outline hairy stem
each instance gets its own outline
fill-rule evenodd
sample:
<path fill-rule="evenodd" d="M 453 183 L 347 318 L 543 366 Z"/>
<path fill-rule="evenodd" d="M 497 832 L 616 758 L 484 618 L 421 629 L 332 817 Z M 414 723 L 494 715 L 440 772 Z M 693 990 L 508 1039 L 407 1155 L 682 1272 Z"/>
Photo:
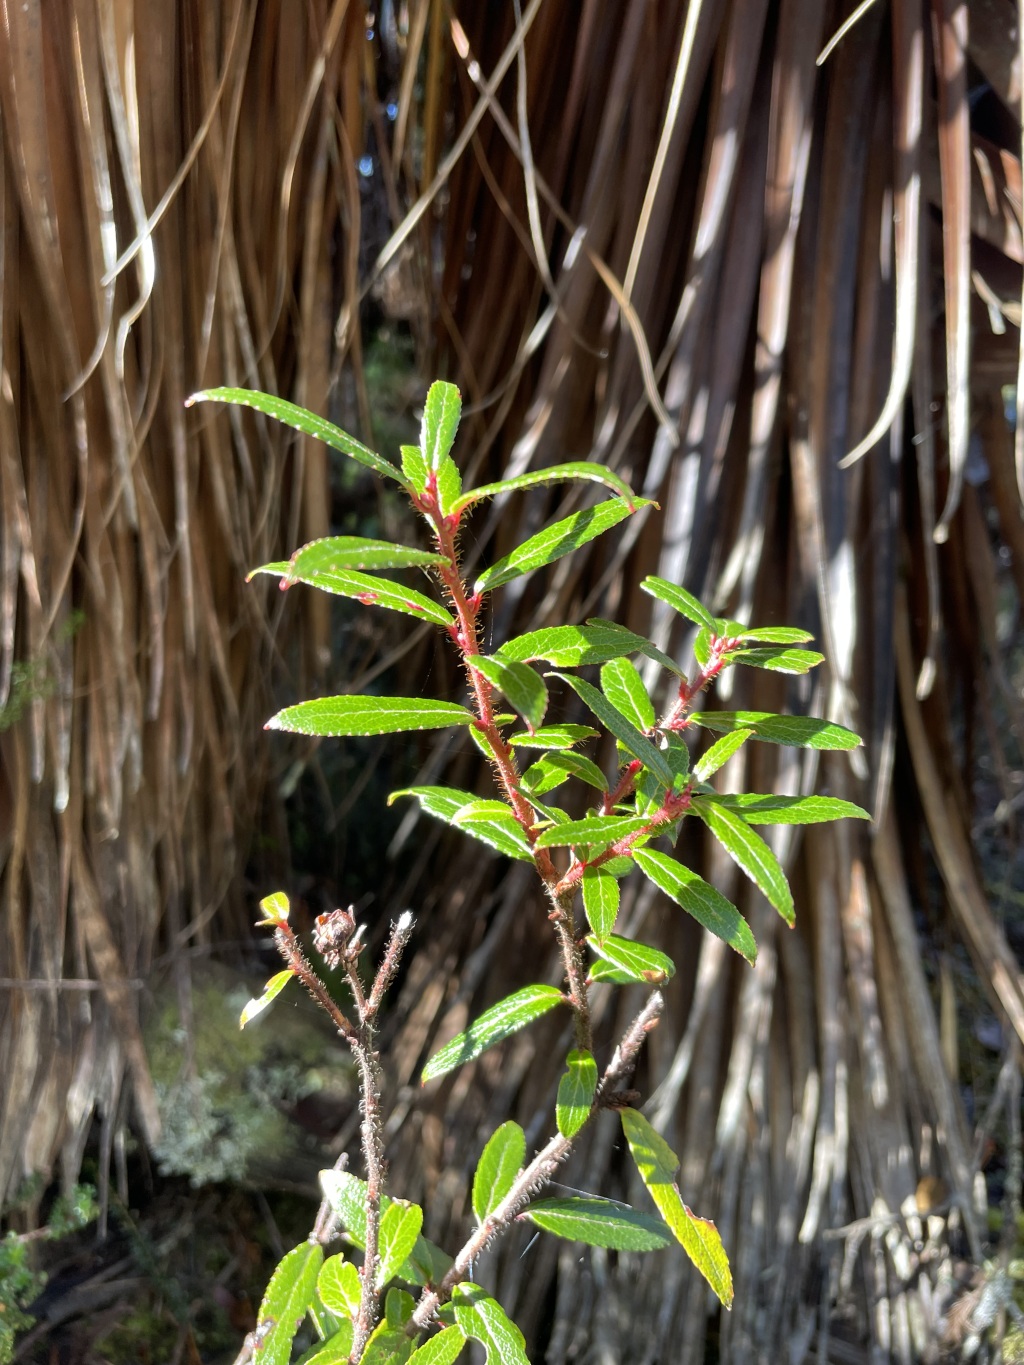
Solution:
<path fill-rule="evenodd" d="M 571 1152 L 575 1140 L 558 1135 L 552 1138 L 519 1174 L 505 1198 L 481 1223 L 459 1251 L 447 1273 L 436 1288 L 425 1288 L 406 1329 L 410 1336 L 422 1330 L 433 1320 L 439 1307 L 450 1297 L 456 1285 L 467 1277 L 473 1263 L 494 1238 L 506 1230 L 527 1205 L 532 1197 L 545 1187 L 559 1166 Z M 660 1016 L 664 1003 L 661 994 L 655 990 L 622 1038 L 599 1083 L 587 1119 L 588 1124 L 601 1109 L 615 1106 L 616 1090 L 630 1077 L 642 1044 Z"/>

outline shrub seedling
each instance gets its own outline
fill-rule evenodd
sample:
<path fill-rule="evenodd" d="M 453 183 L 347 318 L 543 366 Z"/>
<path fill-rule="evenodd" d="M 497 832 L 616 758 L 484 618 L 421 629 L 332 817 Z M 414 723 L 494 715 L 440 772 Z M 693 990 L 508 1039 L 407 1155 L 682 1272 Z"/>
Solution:
<path fill-rule="evenodd" d="M 419 445 L 402 446 L 399 467 L 308 411 L 266 394 L 227 388 L 201 392 L 190 400 L 244 404 L 312 435 L 399 485 L 429 529 L 429 550 L 349 535 L 313 541 L 285 560 L 255 570 L 411 616 L 444 629 L 461 659 L 468 689 L 464 700 L 348 694 L 305 701 L 278 712 L 267 727 L 315 736 L 364 736 L 456 726 L 464 728 L 491 764 L 497 795 L 488 799 L 445 786 L 418 786 L 394 793 L 510 858 L 532 863 L 543 885 L 564 967 L 563 985 L 527 984 L 486 1010 L 423 1067 L 423 1082 L 442 1077 L 553 1010 L 571 1010 L 575 1036 L 555 1098 L 555 1132 L 538 1153 L 528 1155 L 524 1130 L 511 1120 L 500 1125 L 483 1148 L 471 1188 L 477 1225 L 453 1258 L 422 1236 L 423 1209 L 385 1192 L 380 1066 L 374 1047 L 375 1020 L 415 925 L 407 913 L 394 926 L 370 984 L 361 973 L 362 936 L 351 910 L 338 910 L 318 918 L 312 944 L 329 969 L 342 971 L 354 1002 L 349 1019 L 324 986 L 290 925 L 288 898 L 277 892 L 260 903 L 285 965 L 242 1014 L 243 1026 L 296 977 L 325 1009 L 354 1054 L 361 1083 L 363 1180 L 339 1166 L 322 1174 L 324 1201 L 310 1238 L 283 1258 L 271 1280 L 245 1351 L 263 1365 L 286 1365 L 299 1327 L 308 1313 L 321 1342 L 302 1358 L 318 1365 L 448 1365 L 472 1338 L 483 1344 L 490 1365 L 524 1365 L 524 1338 L 497 1302 L 469 1279 L 473 1263 L 496 1237 L 521 1218 L 556 1236 L 617 1251 L 651 1251 L 679 1242 L 726 1309 L 733 1295 L 729 1262 L 715 1225 L 689 1211 L 676 1182 L 678 1157 L 636 1108 L 627 1086 L 644 1040 L 663 1010 L 660 989 L 676 970 L 664 951 L 615 933 L 621 880 L 636 868 L 675 903 L 753 964 L 757 945 L 738 908 L 672 854 L 683 819 L 698 818 L 789 925 L 794 905 L 783 868 L 753 825 L 818 823 L 867 813 L 839 798 L 748 793 L 722 795 L 709 779 L 747 741 L 842 751 L 861 742 L 851 731 L 819 719 L 748 711 L 703 711 L 694 704 L 725 669 L 740 665 L 801 675 L 822 661 L 799 628 L 749 626 L 717 617 L 680 586 L 650 575 L 640 587 L 697 626 L 692 676 L 641 635 L 605 619 L 533 630 L 482 653 L 482 615 L 489 595 L 506 583 L 569 554 L 651 504 L 603 465 L 576 461 L 467 490 L 451 453 L 462 409 L 458 388 L 438 381 L 428 390 Z M 468 516 L 493 497 L 560 481 L 594 482 L 611 496 L 546 527 L 485 570 L 471 585 L 464 576 L 458 538 Z M 629 1150 L 659 1216 L 596 1197 L 545 1197 L 543 1192 L 582 1128 L 603 1111 L 616 1112 Z M 595 1052 L 590 989 L 600 983 L 649 985 L 648 1000 L 602 1067 Z M 674 675 L 671 703 L 660 717 L 633 661 L 643 655 Z M 577 694 L 593 725 L 548 720 L 551 678 Z M 552 793 L 579 782 L 591 790 L 589 812 L 580 819 L 553 802 Z M 580 750 L 603 730 L 616 742 L 615 770 L 607 774 Z M 424 570 L 436 589 L 431 596 L 383 573 Z M 694 762 L 689 741 L 699 728 L 719 736 Z M 361 1256 L 325 1255 L 340 1231 Z M 597 669 L 596 684 L 579 672 Z"/>

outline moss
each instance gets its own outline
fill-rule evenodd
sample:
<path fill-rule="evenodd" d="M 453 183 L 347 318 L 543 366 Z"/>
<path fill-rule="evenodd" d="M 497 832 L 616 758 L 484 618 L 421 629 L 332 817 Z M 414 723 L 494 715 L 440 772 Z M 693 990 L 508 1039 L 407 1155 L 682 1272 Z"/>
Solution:
<path fill-rule="evenodd" d="M 310 1175 L 320 1157 L 315 1145 L 290 1116 L 297 1103 L 316 1093 L 342 1106 L 355 1092 L 350 1060 L 326 1019 L 290 985 L 270 1010 L 241 1030 L 237 1022 L 243 1006 L 262 986 L 215 964 L 205 964 L 193 972 L 191 1038 L 182 1025 L 172 983 L 158 991 L 155 1010 L 146 1028 L 146 1043 L 164 1131 L 154 1153 L 164 1174 L 185 1174 L 195 1186 L 223 1181 L 273 1181 L 275 1169 L 284 1180 L 296 1179 L 295 1157 L 305 1152 Z"/>

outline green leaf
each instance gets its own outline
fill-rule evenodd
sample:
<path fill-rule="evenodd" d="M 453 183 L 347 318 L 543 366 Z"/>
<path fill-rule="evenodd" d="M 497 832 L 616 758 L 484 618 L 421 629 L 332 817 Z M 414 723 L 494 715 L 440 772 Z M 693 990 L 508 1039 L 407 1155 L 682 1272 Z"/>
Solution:
<path fill-rule="evenodd" d="M 351 1241 L 360 1248 L 364 1247 L 366 1222 L 367 1184 L 347 1171 L 323 1170 L 319 1173 L 324 1196 L 345 1227 Z M 420 1234 L 410 1255 L 397 1273 L 402 1280 L 418 1285 L 439 1283 L 451 1265 L 451 1258 L 437 1246 Z M 382 1216 L 394 1202 L 387 1196 L 382 1194 L 380 1204 Z"/>
<path fill-rule="evenodd" d="M 780 646 L 737 650 L 730 654 L 731 661 L 749 666 L 796 675 L 804 674 L 824 661 L 824 656 L 818 652 Z"/>
<path fill-rule="evenodd" d="M 614 526 L 640 508 L 650 505 L 649 500 L 638 499 L 633 506 L 619 499 L 611 499 L 594 507 L 581 510 L 539 532 L 500 560 L 477 579 L 474 589 L 479 592 L 489 591 L 533 570 L 551 563 L 572 552 Z"/>
<path fill-rule="evenodd" d="M 185 406 L 189 407 L 201 402 L 217 402 L 243 406 L 259 411 L 293 428 L 316 438 L 383 476 L 391 478 L 405 486 L 407 482 L 392 464 L 331 423 L 311 412 L 279 397 L 258 391 L 227 387 L 220 387 L 193 393 L 186 401 Z"/>
<path fill-rule="evenodd" d="M 381 540 L 350 536 L 319 538 L 296 551 L 288 562 L 267 564 L 251 571 L 247 578 L 259 573 L 277 574 L 287 580 L 284 587 L 298 580 L 331 591 L 329 586 L 318 583 L 318 576 L 349 570 L 373 570 L 445 564 L 444 557 L 434 553 Z"/>
<path fill-rule="evenodd" d="M 438 786 L 423 786 L 395 791 L 388 797 L 388 805 L 401 796 L 415 796 L 427 813 L 460 829 L 505 854 L 520 860 L 532 860 L 532 853 L 522 829 L 504 802 L 482 799 L 462 790 Z"/>
<path fill-rule="evenodd" d="M 741 816 L 747 822 L 753 824 L 807 824 L 825 822 L 843 818 L 871 819 L 870 813 L 857 805 L 841 799 L 815 795 L 805 796 L 783 796 L 772 794 L 745 793 L 715 796 L 717 803 Z"/>
<path fill-rule="evenodd" d="M 672 1236 L 664 1222 L 641 1213 L 625 1205 L 601 1198 L 574 1197 L 544 1199 L 533 1202 L 522 1215 L 543 1230 L 566 1239 L 613 1250 L 643 1252 L 662 1249 L 671 1244 Z"/>
<path fill-rule="evenodd" d="M 613 930 L 619 907 L 620 891 L 617 879 L 602 866 L 598 868 L 589 867 L 585 869 L 582 880 L 582 891 L 584 907 L 588 922 L 597 940 L 602 943 Z"/>
<path fill-rule="evenodd" d="M 293 561 L 284 577 L 285 587 L 299 581 L 332 594 L 356 600 L 365 605 L 379 606 L 448 628 L 454 625 L 454 620 L 443 606 L 421 593 L 391 580 L 359 572 L 353 569 L 321 569 L 308 573 Z"/>
<path fill-rule="evenodd" d="M 676 661 L 658 648 L 648 639 L 641 637 L 643 642 L 640 648 L 636 651 L 657 662 L 670 671 L 682 677 L 684 672 Z M 615 625 L 616 623 L 597 617 L 588 618 L 586 623 L 588 627 L 596 628 L 607 628 Z"/>
<path fill-rule="evenodd" d="M 403 1329 L 392 1327 L 384 1318 L 375 1328 L 368 1339 L 360 1359 L 360 1365 L 405 1365 L 415 1345 L 414 1341 L 406 1335 Z"/>
<path fill-rule="evenodd" d="M 620 1115 L 624 1133 L 641 1177 L 668 1226 L 697 1269 L 707 1281 L 725 1308 L 730 1308 L 733 1300 L 733 1284 L 728 1259 L 714 1223 L 694 1216 L 682 1200 L 675 1178 L 679 1165 L 678 1157 L 637 1110 L 625 1109 Z"/>
<path fill-rule="evenodd" d="M 428 471 L 427 463 L 422 450 L 418 445 L 404 445 L 400 446 L 401 454 L 401 465 L 404 476 L 413 489 L 418 494 L 422 494 L 426 487 Z"/>
<path fill-rule="evenodd" d="M 675 973 L 675 964 L 666 954 L 652 947 L 615 935 L 608 935 L 602 940 L 591 934 L 585 941 L 602 961 L 593 965 L 590 972 L 590 979 L 620 983 L 641 982 L 648 984 L 660 984 L 670 979 Z"/>
<path fill-rule="evenodd" d="M 478 799 L 459 809 L 452 822 L 455 826 L 506 855 L 522 861 L 532 861 L 533 853 L 522 828 L 506 804 L 499 800 Z"/>
<path fill-rule="evenodd" d="M 521 1333 L 497 1302 L 475 1284 L 460 1283 L 453 1291 L 452 1300 L 456 1321 L 466 1335 L 480 1342 L 485 1348 L 487 1365 L 530 1365 L 525 1349 L 525 1341 Z"/>
<path fill-rule="evenodd" d="M 556 1105 L 556 1121 L 559 1133 L 566 1138 L 572 1139 L 585 1124 L 589 1116 L 598 1082 L 598 1073 L 595 1059 L 588 1050 L 573 1050 L 567 1056 L 567 1070 L 559 1082 Z"/>
<path fill-rule="evenodd" d="M 281 991 L 294 974 L 290 967 L 272 977 L 267 983 L 262 993 L 258 998 L 250 999 L 244 1008 L 240 1016 L 239 1027 L 243 1029 L 248 1022 L 266 1009 L 273 1000 Z"/>
<path fill-rule="evenodd" d="M 325 1306 L 318 1293 L 315 1294 L 308 1311 L 311 1320 L 321 1343 L 337 1335 L 342 1325 L 351 1325 L 345 1323 L 345 1319 L 339 1317 Z"/>
<path fill-rule="evenodd" d="M 726 734 L 712 744 L 694 766 L 693 772 L 698 781 L 705 781 L 725 764 L 732 756 L 751 736 L 753 732 L 748 729 L 741 729 Z"/>
<path fill-rule="evenodd" d="M 535 729 L 540 725 L 548 704 L 548 691 L 543 679 L 526 664 L 499 656 L 473 656 L 470 660 L 471 665 L 501 691 L 515 710 Z"/>
<path fill-rule="evenodd" d="M 695 659 L 702 669 L 707 667 L 712 657 L 712 631 L 706 627 L 701 627 L 696 634 L 693 645 L 693 651 Z M 730 656 L 722 656 L 727 659 Z"/>
<path fill-rule="evenodd" d="M 654 728 L 656 719 L 654 708 L 638 671 L 628 659 L 620 658 L 607 663 L 601 668 L 600 677 L 601 689 L 610 702 L 642 732 L 649 732 Z"/>
<path fill-rule="evenodd" d="M 359 1312 L 361 1297 L 361 1284 L 358 1268 L 340 1254 L 329 1257 L 323 1264 L 317 1280 L 317 1291 L 324 1306 L 339 1317 L 353 1319 Z M 365 1233 L 365 1214 L 362 1226 Z"/>
<path fill-rule="evenodd" d="M 742 642 L 757 642 L 769 644 L 797 644 L 809 642 L 814 638 L 811 633 L 795 627 L 765 627 L 749 628 L 742 626 L 734 632 L 734 638 Z"/>
<path fill-rule="evenodd" d="M 567 750 L 579 743 L 596 736 L 599 732 L 585 725 L 565 724 L 561 725 L 543 727 L 531 733 L 520 732 L 509 736 L 509 743 L 515 747 L 548 750 Z"/>
<path fill-rule="evenodd" d="M 325 1340 L 317 1344 L 300 1357 L 296 1365 L 347 1365 L 352 1348 L 354 1331 L 352 1321 L 344 1321 L 338 1330 Z M 255 1358 L 262 1365 L 263 1355 L 259 1351 Z"/>
<path fill-rule="evenodd" d="M 453 703 L 421 698 L 383 697 L 344 695 L 311 700 L 283 709 L 270 719 L 263 728 L 318 736 L 365 736 L 472 724 L 474 717 L 466 708 Z"/>
<path fill-rule="evenodd" d="M 557 673 L 553 676 L 561 678 L 573 688 L 588 707 L 628 752 L 659 778 L 667 788 L 672 788 L 675 775 L 664 754 L 637 730 L 633 724 L 599 691 L 583 679 Z"/>
<path fill-rule="evenodd" d="M 607 782 L 599 767 L 590 758 L 570 752 L 559 752 L 544 756 L 526 770 L 522 777 L 522 788 L 530 795 L 541 796 L 558 787 L 573 775 L 603 792 L 607 790 Z"/>
<path fill-rule="evenodd" d="M 501 1125 L 492 1135 L 484 1147 L 473 1179 L 472 1196 L 473 1210 L 481 1223 L 506 1197 L 524 1163 L 526 1151 L 526 1140 L 522 1127 L 510 1120 Z"/>
<path fill-rule="evenodd" d="M 452 1258 L 437 1245 L 420 1235 L 410 1256 L 398 1272 L 398 1277 L 408 1283 L 419 1286 L 439 1284 L 451 1266 Z"/>
<path fill-rule="evenodd" d="M 580 820 L 569 821 L 543 831 L 537 840 L 537 848 L 572 846 L 586 846 L 596 853 L 617 841 L 645 829 L 650 823 L 645 817 L 625 816 L 591 816 Z"/>
<path fill-rule="evenodd" d="M 520 661 L 545 661 L 557 667 L 577 667 L 604 663 L 610 660 L 641 652 L 648 643 L 643 637 L 615 623 L 603 622 L 596 624 L 551 627 L 533 631 L 506 641 L 498 651 L 500 657 Z"/>
<path fill-rule="evenodd" d="M 258 1314 L 257 1328 L 264 1330 L 258 1355 L 259 1365 L 286 1365 L 290 1358 L 292 1342 L 313 1299 L 319 1270 L 324 1258 L 321 1245 L 304 1242 L 285 1255 L 276 1268 L 264 1295 Z"/>
<path fill-rule="evenodd" d="M 289 899 L 284 892 L 276 892 L 264 898 L 259 903 L 263 918 L 263 923 L 287 922 L 290 911 Z"/>
<path fill-rule="evenodd" d="M 391 1287 L 387 1292 L 385 1299 L 385 1319 L 389 1327 L 395 1329 L 404 1328 L 412 1316 L 416 1306 L 413 1296 L 406 1291 L 396 1287 Z"/>
<path fill-rule="evenodd" d="M 480 1055 L 486 1050 L 521 1029 L 564 1001 L 563 995 L 556 987 L 540 984 L 534 984 L 521 989 L 484 1012 L 465 1032 L 458 1035 L 432 1057 L 423 1069 L 421 1078 L 424 1083 L 437 1078 Z"/>
<path fill-rule="evenodd" d="M 694 797 L 691 808 L 704 822 L 737 864 L 758 887 L 789 925 L 795 923 L 795 912 L 791 892 L 785 875 L 775 856 L 763 839 L 753 831 L 741 816 L 719 804 L 716 798 Z"/>
<path fill-rule="evenodd" d="M 454 384 L 436 380 L 429 388 L 424 408 L 421 426 L 420 446 L 428 469 L 436 472 L 450 455 L 460 421 L 462 404 L 460 391 Z"/>
<path fill-rule="evenodd" d="M 437 470 L 437 494 L 439 510 L 443 516 L 448 516 L 462 493 L 462 481 L 460 473 L 452 457 L 446 457 Z"/>
<path fill-rule="evenodd" d="M 719 711 L 704 711 L 692 714 L 692 722 L 723 734 L 740 729 L 750 729 L 756 739 L 793 747 L 804 747 L 821 750 L 848 750 L 858 747 L 862 742 L 859 736 L 844 727 L 813 717 L 799 717 L 752 711 L 723 712 Z"/>
<path fill-rule="evenodd" d="M 681 587 L 659 577 L 651 575 L 644 579 L 640 585 L 642 590 L 665 603 L 695 624 L 706 627 L 712 631 L 716 631 L 716 619 L 694 596 Z"/>
<path fill-rule="evenodd" d="M 381 1289 L 396 1273 L 411 1253 L 421 1230 L 424 1212 L 418 1205 L 395 1200 L 382 1215 L 379 1232 L 379 1260 L 375 1276 L 376 1289 Z"/>
<path fill-rule="evenodd" d="M 406 796 L 414 796 L 426 812 L 434 817 L 453 824 L 455 815 L 463 808 L 474 803 L 479 799 L 473 794 L 459 789 L 427 785 L 393 791 L 388 798 L 389 807 L 398 798 Z"/>
<path fill-rule="evenodd" d="M 647 877 L 662 891 L 691 915 L 703 926 L 738 952 L 753 965 L 756 960 L 756 943 L 748 924 L 735 906 L 725 897 L 688 868 L 667 855 L 651 849 L 637 850 L 635 861 Z"/>
<path fill-rule="evenodd" d="M 464 1347 L 467 1339 L 465 1334 L 456 1323 L 443 1329 L 415 1351 L 409 1359 L 408 1365 L 452 1365 Z"/>
<path fill-rule="evenodd" d="M 532 472 L 470 490 L 462 496 L 450 510 L 456 515 L 475 503 L 500 495 L 549 483 L 579 480 L 599 483 L 607 487 L 628 501 L 639 504 L 628 484 L 606 467 L 593 462 L 578 461 L 563 464 Z"/>

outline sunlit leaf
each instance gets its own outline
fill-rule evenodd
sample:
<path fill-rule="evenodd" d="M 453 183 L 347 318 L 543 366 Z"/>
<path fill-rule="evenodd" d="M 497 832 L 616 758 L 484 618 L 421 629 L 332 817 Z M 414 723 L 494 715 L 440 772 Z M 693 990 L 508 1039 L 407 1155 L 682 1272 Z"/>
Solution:
<path fill-rule="evenodd" d="M 565 782 L 571 775 L 602 791 L 607 790 L 607 782 L 599 767 L 590 758 L 570 752 L 557 752 L 545 755 L 523 773 L 522 784 L 524 791 L 537 796 L 543 795 Z"/>
<path fill-rule="evenodd" d="M 259 903 L 264 921 L 270 923 L 280 921 L 287 922 L 290 911 L 289 899 L 284 892 L 276 892 L 262 899 Z"/>
<path fill-rule="evenodd" d="M 661 780 L 668 789 L 673 786 L 675 775 L 663 753 L 649 740 L 597 689 L 583 679 L 563 674 L 554 674 L 569 684 L 577 693 L 592 712 L 616 738 L 627 752 L 637 759 Z"/>
<path fill-rule="evenodd" d="M 515 637 L 503 644 L 498 651 L 500 657 L 522 661 L 545 661 L 557 667 L 575 667 L 604 663 L 609 660 L 640 652 L 646 643 L 643 637 L 616 624 L 603 622 L 599 625 L 563 626 L 545 628 Z"/>
<path fill-rule="evenodd" d="M 647 732 L 653 729 L 656 720 L 654 708 L 638 671 L 628 659 L 620 658 L 608 662 L 601 668 L 600 677 L 601 689 L 610 702 L 642 732 Z"/>
<path fill-rule="evenodd" d="M 853 803 L 837 798 L 816 795 L 804 796 L 782 796 L 773 794 L 745 793 L 739 794 L 719 795 L 716 799 L 719 805 L 740 815 L 750 824 L 810 824 L 845 818 L 871 819 L 870 813 Z"/>
<path fill-rule="evenodd" d="M 619 907 L 620 891 L 617 879 L 604 866 L 597 868 L 586 868 L 582 880 L 582 895 L 587 920 L 596 939 L 601 942 L 613 931 Z"/>
<path fill-rule="evenodd" d="M 489 591 L 533 570 L 551 563 L 572 552 L 614 526 L 637 510 L 650 505 L 648 500 L 638 499 L 633 507 L 619 499 L 611 499 L 594 507 L 581 510 L 537 533 L 483 573 L 475 583 L 475 591 Z"/>
<path fill-rule="evenodd" d="M 316 699 L 300 703 L 280 711 L 265 724 L 266 729 L 322 736 L 366 736 L 408 731 L 445 728 L 455 725 L 470 725 L 474 719 L 472 713 L 460 705 L 433 699 L 344 695 Z"/>
<path fill-rule="evenodd" d="M 338 1330 L 299 1357 L 295 1365 L 347 1365 L 352 1348 L 354 1332 L 352 1321 L 343 1321 L 339 1326 Z M 255 1358 L 260 1363 L 264 1357 L 259 1352 Z"/>
<path fill-rule="evenodd" d="M 385 1319 L 389 1327 L 396 1328 L 404 1328 L 411 1318 L 416 1306 L 414 1297 L 405 1290 L 396 1286 L 388 1289 L 385 1298 Z"/>
<path fill-rule="evenodd" d="M 443 557 L 434 553 L 381 540 L 352 536 L 335 536 L 318 539 L 302 547 L 284 564 L 277 562 L 252 570 L 248 577 L 262 573 L 270 573 L 284 578 L 319 586 L 318 575 L 350 570 L 374 570 L 442 564 L 446 562 Z"/>
<path fill-rule="evenodd" d="M 646 848 L 636 852 L 635 861 L 647 877 L 661 890 L 691 915 L 703 926 L 737 951 L 753 965 L 756 959 L 756 943 L 748 924 L 735 906 L 724 896 L 688 868 L 664 853 Z"/>
<path fill-rule="evenodd" d="M 559 1133 L 565 1138 L 573 1138 L 585 1124 L 589 1116 L 598 1082 L 598 1072 L 595 1059 L 589 1051 L 573 1049 L 568 1055 L 566 1071 L 559 1082 L 556 1104 L 556 1121 Z"/>
<path fill-rule="evenodd" d="M 531 1203 L 522 1216 L 543 1230 L 566 1239 L 613 1250 L 643 1252 L 662 1249 L 672 1244 L 672 1234 L 665 1223 L 622 1204 L 600 1198 L 580 1197 L 542 1199 Z"/>
<path fill-rule="evenodd" d="M 419 445 L 404 444 L 400 446 L 401 456 L 401 465 L 403 474 L 410 485 L 418 494 L 422 494 L 426 487 L 428 471 L 427 462 Z"/>
<path fill-rule="evenodd" d="M 743 643 L 750 642 L 785 645 L 806 643 L 814 638 L 812 634 L 799 628 L 789 627 L 765 627 L 749 628 L 741 625 L 735 632 L 731 632 L 736 639 Z"/>
<path fill-rule="evenodd" d="M 456 1323 L 444 1328 L 416 1350 L 409 1358 L 408 1365 L 453 1365 L 467 1341 L 466 1335 Z"/>
<path fill-rule="evenodd" d="M 620 1114 L 623 1129 L 634 1160 L 643 1181 L 668 1226 L 695 1266 L 727 1309 L 731 1307 L 733 1296 L 732 1278 L 727 1256 L 714 1223 L 695 1216 L 682 1200 L 675 1178 L 680 1162 L 672 1150 L 637 1110 L 625 1109 Z"/>
<path fill-rule="evenodd" d="M 360 1365 L 405 1365 L 415 1346 L 414 1340 L 405 1334 L 404 1329 L 393 1327 L 386 1319 L 382 1319 L 373 1330 L 360 1357 Z"/>
<path fill-rule="evenodd" d="M 361 1283 L 358 1268 L 339 1254 L 328 1258 L 323 1264 L 317 1280 L 317 1291 L 323 1304 L 333 1313 L 340 1317 L 354 1319 L 359 1310 L 361 1298 Z"/>
<path fill-rule="evenodd" d="M 444 607 L 426 595 L 386 578 L 362 573 L 354 569 L 321 568 L 308 572 L 293 561 L 283 579 L 288 584 L 301 582 L 332 594 L 356 600 L 366 606 L 378 606 L 447 628 L 455 623 Z"/>
<path fill-rule="evenodd" d="M 460 422 L 462 401 L 459 389 L 453 384 L 442 381 L 435 381 L 430 385 L 424 407 L 421 425 L 420 445 L 428 469 L 436 472 L 450 454 Z"/>
<path fill-rule="evenodd" d="M 599 732 L 588 726 L 573 724 L 542 727 L 532 733 L 520 732 L 509 736 L 509 743 L 516 747 L 549 750 L 567 750 L 586 740 L 597 736 Z"/>
<path fill-rule="evenodd" d="M 530 1365 L 525 1349 L 525 1340 L 519 1330 L 496 1301 L 477 1285 L 463 1283 L 456 1286 L 451 1297 L 456 1321 L 467 1336 L 480 1342 L 485 1349 L 487 1365 Z"/>
<path fill-rule="evenodd" d="M 572 846 L 588 846 L 595 852 L 607 848 L 610 844 L 643 830 L 650 822 L 642 817 L 620 816 L 592 816 L 579 820 L 566 822 L 551 829 L 544 830 L 537 840 L 537 848 Z"/>
<path fill-rule="evenodd" d="M 501 1125 L 491 1136 L 483 1150 L 473 1179 L 472 1206 L 480 1222 L 497 1207 L 508 1193 L 524 1163 L 526 1151 L 526 1140 L 522 1127 L 510 1120 Z"/>
<path fill-rule="evenodd" d="M 714 631 L 716 627 L 716 621 L 713 615 L 691 594 L 681 587 L 662 578 L 652 575 L 645 578 L 641 583 L 642 590 L 665 603 L 694 623 Z"/>
<path fill-rule="evenodd" d="M 258 1357 L 260 1365 L 286 1365 L 290 1358 L 292 1342 L 314 1297 L 318 1274 L 324 1258 L 323 1248 L 318 1244 L 304 1242 L 285 1255 L 276 1268 L 261 1302 L 257 1320 L 257 1329 L 261 1331 L 261 1344 Z"/>
<path fill-rule="evenodd" d="M 451 823 L 462 830 L 508 856 L 524 861 L 531 861 L 534 855 L 522 828 L 507 805 L 502 801 L 490 799 L 475 799 L 455 813 Z"/>
<path fill-rule="evenodd" d="M 637 502 L 629 485 L 605 466 L 593 462 L 577 461 L 531 472 L 467 491 L 450 510 L 457 514 L 473 504 L 490 498 L 515 491 L 550 483 L 572 481 L 596 482 L 607 487 L 628 501 Z"/>
<path fill-rule="evenodd" d="M 418 1205 L 395 1200 L 381 1216 L 378 1247 L 379 1261 L 375 1276 L 376 1287 L 380 1289 L 392 1278 L 411 1253 L 421 1230 L 424 1212 Z"/>
<path fill-rule="evenodd" d="M 593 935 L 587 937 L 587 943 L 600 960 L 590 968 L 590 978 L 595 981 L 608 981 L 623 984 L 630 982 L 642 982 L 648 984 L 660 984 L 670 979 L 675 973 L 675 965 L 669 957 L 658 949 L 612 934 L 600 939 Z"/>
<path fill-rule="evenodd" d="M 391 478 L 405 486 L 406 481 L 401 473 L 388 461 L 366 447 L 342 430 L 311 412 L 285 400 L 269 394 L 240 388 L 220 387 L 194 393 L 186 401 L 186 406 L 209 401 L 245 406 L 261 412 L 293 428 L 316 438 L 381 475 Z"/>
<path fill-rule="evenodd" d="M 242 1010 L 239 1025 L 241 1029 L 255 1017 L 264 1011 L 282 990 L 294 974 L 290 967 L 272 977 L 267 983 L 261 995 L 257 998 L 251 999 Z"/>
<path fill-rule="evenodd" d="M 478 1056 L 483 1052 L 540 1017 L 565 1000 L 562 994 L 555 986 L 535 984 L 523 988 L 484 1012 L 468 1029 L 434 1054 L 422 1071 L 422 1082 L 435 1079 Z"/>
<path fill-rule="evenodd" d="M 782 646 L 734 650 L 729 657 L 733 662 L 763 669 L 797 675 L 804 674 L 824 661 L 824 656 L 817 652 Z"/>
<path fill-rule="evenodd" d="M 860 737 L 844 727 L 813 717 L 800 717 L 753 711 L 724 712 L 708 710 L 692 714 L 692 722 L 722 734 L 748 728 L 756 739 L 788 746 L 827 750 L 849 750 L 861 745 Z"/>
<path fill-rule="evenodd" d="M 751 736 L 753 731 L 741 729 L 727 733 L 714 743 L 709 748 L 695 764 L 693 769 L 694 775 L 699 781 L 705 781 L 723 766 L 732 756 Z"/>
<path fill-rule="evenodd" d="M 543 679 L 527 664 L 507 659 L 500 655 L 494 656 L 473 656 L 471 660 L 472 667 L 478 671 L 501 691 L 515 710 L 535 729 L 540 725 L 548 704 L 548 691 Z"/>
<path fill-rule="evenodd" d="M 693 798 L 692 809 L 704 822 L 741 869 L 749 876 L 789 925 L 795 922 L 795 910 L 788 882 L 777 859 L 763 839 L 753 831 L 741 816 L 719 804 L 716 798 L 702 796 Z"/>

